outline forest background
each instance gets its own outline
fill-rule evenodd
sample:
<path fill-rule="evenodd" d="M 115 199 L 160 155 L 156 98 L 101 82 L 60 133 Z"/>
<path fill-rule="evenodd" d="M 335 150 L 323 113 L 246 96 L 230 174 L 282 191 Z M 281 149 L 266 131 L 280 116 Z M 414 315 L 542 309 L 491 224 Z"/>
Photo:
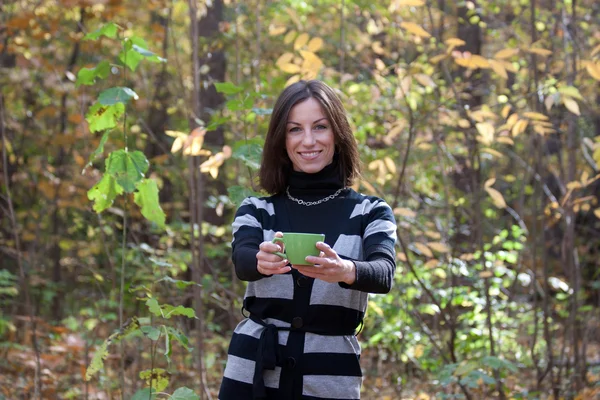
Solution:
<path fill-rule="evenodd" d="M 336 88 L 348 110 L 365 167 L 355 189 L 384 198 L 391 205 L 398 220 L 397 272 L 391 293 L 372 296 L 362 332 L 363 399 L 588 399 L 600 393 L 600 206 L 597 201 L 600 188 L 600 3 L 594 0 L 492 0 L 488 1 L 256 0 L 41 0 L 0 2 L 0 125 L 1 137 L 0 216 L 0 399 L 215 399 L 232 330 L 239 320 L 244 284 L 235 277 L 230 259 L 231 217 L 243 197 L 259 192 L 256 177 L 269 115 L 276 95 L 292 81 L 319 78 Z"/>

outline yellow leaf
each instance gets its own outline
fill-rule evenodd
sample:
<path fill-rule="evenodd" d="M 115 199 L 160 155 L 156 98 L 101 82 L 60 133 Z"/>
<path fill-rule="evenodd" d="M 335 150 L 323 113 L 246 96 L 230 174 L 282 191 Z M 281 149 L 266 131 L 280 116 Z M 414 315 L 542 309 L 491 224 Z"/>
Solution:
<path fill-rule="evenodd" d="M 600 219 L 600 208 L 598 208 L 594 210 L 594 215 L 598 218 Z"/>
<path fill-rule="evenodd" d="M 498 151 L 488 147 L 484 147 L 486 148 L 481 148 L 481 151 L 486 153 L 490 154 L 499 158 L 503 158 L 503 154 Z"/>
<path fill-rule="evenodd" d="M 276 62 L 277 67 L 278 66 L 290 63 L 292 62 L 294 55 L 294 54 L 290 52 L 286 52 L 280 56 Z"/>
<path fill-rule="evenodd" d="M 462 118 L 457 122 L 458 126 L 464 129 L 466 129 L 470 127 L 471 125 L 470 121 L 466 119 Z"/>
<path fill-rule="evenodd" d="M 322 60 L 314 53 L 309 51 L 299 50 L 300 53 L 304 59 L 302 67 L 303 71 L 311 71 L 316 75 L 319 71 L 323 65 Z"/>
<path fill-rule="evenodd" d="M 495 189 L 494 189 L 490 187 L 486 187 L 485 189 L 488 193 L 492 199 L 495 206 L 499 208 L 504 208 L 506 207 L 506 203 L 501 193 Z"/>
<path fill-rule="evenodd" d="M 567 182 L 567 186 L 566 184 L 567 189 L 572 190 L 578 189 L 582 187 L 582 186 L 581 182 L 577 181 L 573 181 L 568 183 Z"/>
<path fill-rule="evenodd" d="M 306 33 L 301 33 L 296 39 L 294 43 L 294 50 L 298 50 L 306 45 L 309 39 L 309 35 Z"/>
<path fill-rule="evenodd" d="M 415 74 L 414 77 L 422 86 L 427 87 L 435 87 L 436 85 L 432 78 L 428 75 L 424 74 Z"/>
<path fill-rule="evenodd" d="M 395 4 L 399 7 L 404 6 L 414 6 L 416 7 L 425 5 L 425 1 L 423 0 L 397 0 Z"/>
<path fill-rule="evenodd" d="M 436 64 L 443 60 L 447 58 L 449 56 L 446 54 L 440 54 L 431 58 L 430 61 L 432 64 Z"/>
<path fill-rule="evenodd" d="M 401 252 L 400 252 L 396 254 L 397 261 L 398 260 L 404 262 L 408 261 L 407 260 L 405 253 Z"/>
<path fill-rule="evenodd" d="M 286 30 L 287 28 L 284 26 L 276 26 L 271 24 L 270 26 L 269 24 L 269 35 L 271 36 L 275 36 L 283 34 Z"/>
<path fill-rule="evenodd" d="M 518 54 L 519 53 L 519 49 L 509 48 L 505 48 L 505 49 L 498 51 L 494 56 L 495 59 L 506 59 L 514 56 Z"/>
<path fill-rule="evenodd" d="M 447 253 L 450 251 L 449 247 L 442 243 L 438 242 L 430 242 L 426 245 L 434 251 L 438 252 L 439 253 Z"/>
<path fill-rule="evenodd" d="M 419 25 L 415 23 L 411 22 L 405 22 L 407 21 L 400 23 L 400 26 L 409 32 L 417 36 L 427 38 L 432 36 L 424 29 Z"/>
<path fill-rule="evenodd" d="M 592 57 L 598 53 L 600 53 L 600 45 L 598 45 L 591 51 L 590 56 Z"/>
<path fill-rule="evenodd" d="M 573 86 L 562 86 L 558 88 L 558 91 L 562 94 L 568 97 L 571 97 L 580 100 L 584 100 L 583 96 L 581 94 L 577 88 Z"/>
<path fill-rule="evenodd" d="M 173 143 L 172 145 L 171 152 L 173 154 L 177 152 L 183 147 L 184 139 L 177 137 Z"/>
<path fill-rule="evenodd" d="M 493 272 L 489 270 L 487 270 L 479 273 L 479 277 L 482 278 L 489 278 L 493 276 Z"/>
<path fill-rule="evenodd" d="M 388 171 L 392 174 L 396 174 L 396 166 L 394 162 L 391 158 L 386 156 L 384 159 L 384 161 Z"/>
<path fill-rule="evenodd" d="M 595 79 L 600 81 L 600 63 L 598 63 L 588 62 L 586 65 L 586 69 L 590 76 L 591 76 Z"/>
<path fill-rule="evenodd" d="M 477 55 L 472 55 L 465 57 L 457 57 L 453 60 L 459 65 L 469 69 L 475 69 L 480 68 L 485 69 L 490 68 L 490 63 L 486 59 L 481 56 Z"/>
<path fill-rule="evenodd" d="M 503 64 L 497 61 L 489 59 L 488 62 L 492 70 L 497 74 L 504 79 L 508 79 L 508 75 L 506 70 L 503 65 Z"/>
<path fill-rule="evenodd" d="M 522 120 L 518 120 L 512 128 L 511 133 L 514 138 L 525 131 L 528 125 L 528 120 L 520 119 Z"/>
<path fill-rule="evenodd" d="M 589 177 L 589 173 L 588 171 L 584 171 L 581 176 L 580 181 L 584 184 L 586 184 Z"/>
<path fill-rule="evenodd" d="M 494 185 L 496 178 L 489 178 L 484 184 L 484 188 L 488 188 Z"/>
<path fill-rule="evenodd" d="M 578 104 L 575 100 L 571 98 L 566 97 L 562 99 L 565 106 L 568 110 L 574 114 L 579 116 L 580 114 L 580 110 Z"/>
<path fill-rule="evenodd" d="M 515 125 L 519 118 L 518 114 L 517 113 L 513 113 L 508 117 L 506 125 L 508 129 L 511 129 Z"/>
<path fill-rule="evenodd" d="M 297 73 L 301 71 L 301 67 L 295 64 L 289 63 L 284 64 L 278 65 L 280 69 L 284 72 L 293 74 Z"/>
<path fill-rule="evenodd" d="M 422 254 L 429 258 L 433 258 L 433 254 L 431 250 L 424 244 L 418 242 L 414 242 L 416 243 L 413 243 L 414 247 Z"/>
<path fill-rule="evenodd" d="M 495 129 L 494 130 L 494 126 L 490 123 L 488 122 L 484 122 L 482 123 L 477 123 L 476 126 L 477 131 L 479 132 L 481 136 L 477 139 L 481 138 L 481 142 L 487 145 L 491 144 L 493 142 Z"/>
<path fill-rule="evenodd" d="M 507 106 L 504 106 L 501 112 L 501 116 L 506 119 L 508 116 L 509 111 L 510 113 L 511 107 L 510 105 L 505 105 Z"/>
<path fill-rule="evenodd" d="M 456 38 L 452 37 L 454 38 L 449 38 L 445 40 L 445 43 L 449 46 L 453 47 L 457 47 L 465 45 L 467 43 L 463 40 L 458 38 Z"/>
<path fill-rule="evenodd" d="M 178 138 L 178 137 L 184 139 L 189 135 L 183 132 L 170 130 L 166 130 L 165 133 L 166 134 L 169 136 L 173 137 Z"/>
<path fill-rule="evenodd" d="M 540 48 L 530 48 L 525 50 L 529 51 L 528 52 L 545 57 L 549 56 L 553 53 L 549 50 Z"/>
<path fill-rule="evenodd" d="M 441 239 L 441 235 L 439 232 L 431 231 L 426 231 L 424 234 L 428 237 L 432 239 L 437 240 Z"/>
<path fill-rule="evenodd" d="M 416 212 L 413 211 L 407 208 L 395 208 L 393 211 L 395 215 L 402 216 L 410 218 L 412 218 L 416 217 Z"/>
<path fill-rule="evenodd" d="M 501 136 L 497 138 L 496 139 L 497 142 L 512 145 L 514 145 L 514 141 L 510 138 L 506 136 Z"/>
<path fill-rule="evenodd" d="M 543 114 L 536 112 L 525 112 L 524 111 L 523 116 L 534 120 L 542 121 L 546 121 L 549 120 L 549 117 Z"/>
<path fill-rule="evenodd" d="M 414 357 L 418 359 L 419 358 L 423 355 L 424 351 L 424 346 L 420 344 L 417 344 L 414 349 Z"/>
<path fill-rule="evenodd" d="M 319 37 L 313 37 L 309 42 L 307 46 L 308 50 L 314 53 L 320 50 L 323 45 L 323 40 Z"/>
<path fill-rule="evenodd" d="M 297 32 L 295 31 L 289 31 L 284 38 L 284 43 L 287 44 L 291 43 L 293 41 L 296 36 Z"/>
<path fill-rule="evenodd" d="M 384 315 L 384 313 L 380 306 L 379 305 L 378 306 L 376 302 L 373 301 L 368 303 L 369 308 L 374 311 L 377 315 L 382 316 Z"/>
<path fill-rule="evenodd" d="M 380 41 L 376 41 L 372 43 L 371 47 L 374 52 L 379 55 L 383 55 L 385 53 L 385 49 L 381 46 L 381 42 Z"/>
<path fill-rule="evenodd" d="M 385 70 L 386 67 L 384 62 L 381 59 L 377 58 L 376 58 L 374 62 L 375 62 L 375 66 L 378 71 L 382 71 Z"/>
<path fill-rule="evenodd" d="M 423 266 L 424 268 L 429 269 L 435 268 L 439 264 L 439 260 L 434 258 L 427 261 Z"/>

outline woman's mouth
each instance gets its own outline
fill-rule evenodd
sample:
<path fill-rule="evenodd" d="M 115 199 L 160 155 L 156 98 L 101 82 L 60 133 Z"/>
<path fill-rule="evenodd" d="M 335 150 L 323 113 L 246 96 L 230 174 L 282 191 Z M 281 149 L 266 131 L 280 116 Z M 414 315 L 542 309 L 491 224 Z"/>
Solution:
<path fill-rule="evenodd" d="M 322 152 L 320 151 L 313 151 L 309 152 L 299 152 L 299 154 L 303 159 L 310 160 L 316 158 Z"/>

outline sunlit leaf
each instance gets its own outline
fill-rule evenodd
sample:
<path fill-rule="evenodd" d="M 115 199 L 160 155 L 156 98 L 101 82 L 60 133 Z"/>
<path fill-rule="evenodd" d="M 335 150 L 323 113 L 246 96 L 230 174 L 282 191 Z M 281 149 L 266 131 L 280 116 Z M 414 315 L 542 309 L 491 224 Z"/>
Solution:
<path fill-rule="evenodd" d="M 141 209 L 142 215 L 147 219 L 157 224 L 160 228 L 164 228 L 165 224 L 165 219 L 166 217 L 159 203 L 159 191 L 155 180 L 151 179 L 144 179 L 137 184 L 137 190 L 134 194 L 134 201 Z"/>
<path fill-rule="evenodd" d="M 288 44 L 292 42 L 293 41 L 297 34 L 297 32 L 295 31 L 289 31 L 284 38 L 284 44 Z"/>
<path fill-rule="evenodd" d="M 395 2 L 398 7 L 407 6 L 413 6 L 417 7 L 425 5 L 425 1 L 423 0 L 396 0 Z"/>
<path fill-rule="evenodd" d="M 116 38 L 118 31 L 118 27 L 114 22 L 110 22 L 95 31 L 88 34 L 84 36 L 83 40 L 96 40 L 102 36 L 105 36 L 112 39 Z"/>
<path fill-rule="evenodd" d="M 413 245 L 419 252 L 425 256 L 430 258 L 434 257 L 433 253 L 432 253 L 431 249 L 424 244 L 419 242 L 414 242 Z"/>
<path fill-rule="evenodd" d="M 543 114 L 536 112 L 525 112 L 524 111 L 523 116 L 534 120 L 545 121 L 549 120 L 549 117 Z"/>
<path fill-rule="evenodd" d="M 459 47 L 464 45 L 467 43 L 463 40 L 458 38 L 452 37 L 453 38 L 449 38 L 444 41 L 448 46 L 455 47 Z"/>
<path fill-rule="evenodd" d="M 431 76 L 424 74 L 416 74 L 413 76 L 423 87 L 431 87 L 433 88 L 437 86 L 431 77 Z"/>
<path fill-rule="evenodd" d="M 176 390 L 170 398 L 170 400 L 199 400 L 199 396 L 194 393 L 194 391 L 186 387 L 181 387 Z"/>
<path fill-rule="evenodd" d="M 286 52 L 280 56 L 276 62 L 276 65 L 279 67 L 281 65 L 292 63 L 294 56 L 294 54 L 289 52 Z"/>
<path fill-rule="evenodd" d="M 496 157 L 501 158 L 503 157 L 503 154 L 500 152 L 494 149 L 487 147 L 483 148 L 481 148 L 481 152 L 484 152 L 492 155 Z"/>
<path fill-rule="evenodd" d="M 511 133 L 513 137 L 515 137 L 519 135 L 525 131 L 529 123 L 528 120 L 522 119 L 521 119 L 516 122 L 512 128 Z"/>
<path fill-rule="evenodd" d="M 295 39 L 294 44 L 294 50 L 298 50 L 305 46 L 308 43 L 309 37 L 310 36 L 306 33 L 302 33 Z"/>
<path fill-rule="evenodd" d="M 398 207 L 400 208 L 394 208 L 393 212 L 394 212 L 395 215 L 401 216 L 409 218 L 415 218 L 417 214 L 414 211 L 407 208 L 402 208 Z"/>
<path fill-rule="evenodd" d="M 546 57 L 552 55 L 552 51 L 546 49 L 538 48 L 530 48 L 525 50 L 529 52 L 544 57 Z"/>
<path fill-rule="evenodd" d="M 594 215 L 598 218 L 600 219 L 600 208 L 598 208 L 594 210 Z"/>
<path fill-rule="evenodd" d="M 125 107 L 123 103 L 118 103 L 108 106 L 98 103 L 93 104 L 86 115 L 86 120 L 88 123 L 90 132 L 96 132 L 108 129 L 111 129 L 117 126 L 118 120 L 124 113 Z"/>
<path fill-rule="evenodd" d="M 426 38 L 431 37 L 431 34 L 429 33 L 419 25 L 415 23 L 406 21 L 400 23 L 400 26 L 404 29 L 413 34 L 417 36 Z"/>
<path fill-rule="evenodd" d="M 132 396 L 131 400 L 155 400 L 157 397 L 156 390 L 152 388 L 144 388 L 139 390 Z"/>
<path fill-rule="evenodd" d="M 237 86 L 234 84 L 230 82 L 215 82 L 214 85 L 217 92 L 222 93 L 228 95 L 233 95 L 238 93 L 242 91 L 244 89 L 241 87 Z"/>
<path fill-rule="evenodd" d="M 563 102 L 566 108 L 572 113 L 579 116 L 580 115 L 580 111 L 578 103 L 573 99 L 568 97 L 563 97 Z"/>
<path fill-rule="evenodd" d="M 169 375 L 167 371 L 161 368 L 153 368 L 153 369 L 141 371 L 139 374 L 140 379 L 144 380 L 146 385 L 154 389 L 158 392 L 162 392 L 168 386 L 169 382 Z"/>
<path fill-rule="evenodd" d="M 486 145 L 493 143 L 495 130 L 493 125 L 487 121 L 482 123 L 477 123 L 476 128 L 480 135 L 477 140 Z"/>
<path fill-rule="evenodd" d="M 494 56 L 495 59 L 506 59 L 514 56 L 518 54 L 519 53 L 519 49 L 509 48 L 505 48 L 505 49 L 498 51 Z"/>
<path fill-rule="evenodd" d="M 494 60 L 490 59 L 488 62 L 492 70 L 502 78 L 504 79 L 508 79 L 508 75 L 506 70 L 503 64 Z"/>
<path fill-rule="evenodd" d="M 489 178 L 484 184 L 484 188 L 488 188 L 492 186 L 493 186 L 496 181 L 496 178 Z"/>
<path fill-rule="evenodd" d="M 448 246 L 442 243 L 438 242 L 428 242 L 427 245 L 430 249 L 439 253 L 448 253 L 450 250 Z"/>
<path fill-rule="evenodd" d="M 288 64 L 281 64 L 277 66 L 284 72 L 292 74 L 295 74 L 301 71 L 301 67 L 298 65 L 290 63 L 286 63 Z"/>
<path fill-rule="evenodd" d="M 114 177 L 109 174 L 104 174 L 101 180 L 87 192 L 88 199 L 95 202 L 93 208 L 95 212 L 100 213 L 111 206 L 117 196 L 123 193 L 123 189 L 116 181 Z"/>
<path fill-rule="evenodd" d="M 485 189 L 492 199 L 495 206 L 499 208 L 506 208 L 506 203 L 501 193 L 495 189 L 494 189 L 490 187 L 486 187 Z"/>
<path fill-rule="evenodd" d="M 279 26 L 271 24 L 268 29 L 269 29 L 269 35 L 272 36 L 277 36 L 282 34 L 288 29 L 283 25 L 279 25 Z"/>
<path fill-rule="evenodd" d="M 558 89 L 559 93 L 560 93 L 568 97 L 571 97 L 580 100 L 584 100 L 584 99 L 580 92 L 576 87 L 572 86 L 560 86 Z"/>
<path fill-rule="evenodd" d="M 97 156 L 101 155 L 104 151 L 104 147 L 110 135 L 110 131 L 108 130 L 106 131 L 105 131 L 101 138 L 98 146 L 90 156 L 89 161 L 87 165 L 90 166 Z"/>
<path fill-rule="evenodd" d="M 323 45 L 323 40 L 319 37 L 313 37 L 308 43 L 307 47 L 308 51 L 315 53 L 321 49 Z"/>
<path fill-rule="evenodd" d="M 600 62 L 591 62 L 591 61 L 586 64 L 586 69 L 589 75 L 596 80 L 600 81 Z"/>
<path fill-rule="evenodd" d="M 129 193 L 133 192 L 137 183 L 141 181 L 149 167 L 149 163 L 144 154 L 139 151 L 130 152 L 126 150 L 122 149 L 111 153 L 106 161 L 106 172 L 114 177 L 119 185 Z"/>
<path fill-rule="evenodd" d="M 95 83 L 97 78 L 105 79 L 109 76 L 110 72 L 110 63 L 106 60 L 99 63 L 96 67 L 92 68 L 82 68 L 79 70 L 77 75 L 76 86 L 85 85 L 91 85 Z"/>

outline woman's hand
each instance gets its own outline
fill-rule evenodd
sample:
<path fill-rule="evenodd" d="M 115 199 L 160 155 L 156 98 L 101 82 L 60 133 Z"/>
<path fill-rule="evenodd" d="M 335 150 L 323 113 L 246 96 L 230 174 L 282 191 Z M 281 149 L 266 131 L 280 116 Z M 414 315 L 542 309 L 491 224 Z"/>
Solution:
<path fill-rule="evenodd" d="M 264 275 L 272 275 L 283 274 L 288 272 L 292 269 L 287 265 L 289 261 L 273 253 L 282 251 L 282 248 L 277 244 L 270 241 L 264 241 L 259 246 L 259 251 L 256 256 L 257 260 L 257 268 L 258 272 Z M 276 232 L 274 237 L 283 237 L 282 232 Z"/>
<path fill-rule="evenodd" d="M 349 285 L 353 284 L 356 279 L 356 265 L 351 261 L 341 259 L 335 250 L 334 250 L 327 244 L 323 242 L 319 242 L 315 245 L 321 252 L 320 257 L 310 256 L 306 257 L 307 263 L 315 265 L 293 265 L 292 267 L 296 269 L 301 273 L 306 276 L 322 280 L 327 282 L 334 283 L 343 282 Z"/>

